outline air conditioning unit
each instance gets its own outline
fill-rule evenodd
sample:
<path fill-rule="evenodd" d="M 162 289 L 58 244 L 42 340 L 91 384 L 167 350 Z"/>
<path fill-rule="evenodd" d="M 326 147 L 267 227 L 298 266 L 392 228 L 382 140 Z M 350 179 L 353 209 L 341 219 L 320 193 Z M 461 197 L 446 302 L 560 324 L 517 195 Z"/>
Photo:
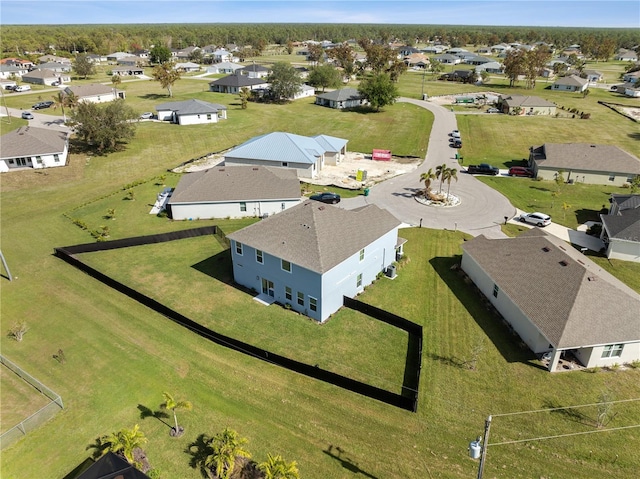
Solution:
<path fill-rule="evenodd" d="M 394 265 L 390 265 L 390 266 L 386 268 L 385 275 L 391 279 L 394 279 L 396 276 L 397 275 L 396 270 L 396 266 Z"/>

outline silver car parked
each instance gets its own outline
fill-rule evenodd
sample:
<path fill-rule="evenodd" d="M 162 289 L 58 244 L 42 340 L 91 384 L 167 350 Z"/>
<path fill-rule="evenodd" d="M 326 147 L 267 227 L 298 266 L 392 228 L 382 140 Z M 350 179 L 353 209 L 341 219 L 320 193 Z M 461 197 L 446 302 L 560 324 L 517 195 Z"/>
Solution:
<path fill-rule="evenodd" d="M 520 217 L 520 221 L 528 223 L 533 224 L 540 227 L 547 226 L 551 223 L 551 217 L 543 213 L 537 212 L 532 213 L 523 213 Z"/>

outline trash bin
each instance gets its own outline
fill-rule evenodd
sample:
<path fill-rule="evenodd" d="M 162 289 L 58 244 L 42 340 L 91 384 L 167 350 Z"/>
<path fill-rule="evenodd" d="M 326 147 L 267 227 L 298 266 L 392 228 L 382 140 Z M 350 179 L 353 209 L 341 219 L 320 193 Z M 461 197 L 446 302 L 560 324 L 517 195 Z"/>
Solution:
<path fill-rule="evenodd" d="M 455 153 L 455 159 L 458 160 L 459 158 L 459 153 Z"/>
<path fill-rule="evenodd" d="M 428 99 L 428 94 L 424 93 L 422 96 L 422 100 L 424 101 Z"/>
<path fill-rule="evenodd" d="M 364 187 L 364 196 L 368 196 L 370 191 L 370 188 L 366 187 L 365 189 Z"/>

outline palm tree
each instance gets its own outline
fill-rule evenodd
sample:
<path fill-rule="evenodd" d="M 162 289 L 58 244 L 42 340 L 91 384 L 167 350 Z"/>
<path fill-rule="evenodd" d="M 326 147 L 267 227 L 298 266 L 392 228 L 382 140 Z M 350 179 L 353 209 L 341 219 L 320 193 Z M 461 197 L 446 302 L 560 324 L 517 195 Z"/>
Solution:
<path fill-rule="evenodd" d="M 117 98 L 117 88 L 122 82 L 121 76 L 117 74 L 113 74 L 111 78 L 111 82 L 114 90 L 114 98 Z"/>
<path fill-rule="evenodd" d="M 299 479 L 300 475 L 295 461 L 288 463 L 279 455 L 272 456 L 271 454 L 268 454 L 267 460 L 264 462 L 258 465 L 259 470 L 263 472 L 264 476 L 264 479 Z"/>
<path fill-rule="evenodd" d="M 78 103 L 77 97 L 72 93 L 67 93 L 60 91 L 51 98 L 55 101 L 53 105 L 54 110 L 60 107 L 62 111 L 63 117 L 63 121 L 66 123 L 65 107 L 72 109 L 76 107 Z"/>
<path fill-rule="evenodd" d="M 176 401 L 169 393 L 165 392 L 163 394 L 165 400 L 160 406 L 161 409 L 167 409 L 172 411 L 174 418 L 175 426 L 174 430 L 176 435 L 180 432 L 180 428 L 178 424 L 176 412 L 177 409 L 191 410 L 192 406 L 191 402 L 187 401 Z"/>
<path fill-rule="evenodd" d="M 205 466 L 215 472 L 216 476 L 221 479 L 229 479 L 234 468 L 236 457 L 240 456 L 250 458 L 251 454 L 243 447 L 248 441 L 244 438 L 239 437 L 237 432 L 226 427 L 223 431 L 217 434 L 209 441 L 208 445 L 212 452 L 205 458 L 204 463 Z"/>
<path fill-rule="evenodd" d="M 434 173 L 432 168 L 431 168 L 426 172 L 421 174 L 420 178 L 421 182 L 425 182 L 425 187 L 424 192 L 425 196 L 428 194 L 432 180 L 436 179 L 436 174 Z"/>
<path fill-rule="evenodd" d="M 457 171 L 459 171 L 455 168 L 447 168 L 446 175 L 446 179 L 448 186 L 447 195 L 447 199 L 449 198 L 450 184 L 452 179 L 458 180 L 457 175 Z"/>
<path fill-rule="evenodd" d="M 438 165 L 436 168 L 435 176 L 440 179 L 440 185 L 438 193 L 442 193 L 442 186 L 443 182 L 445 179 L 444 177 L 447 166 L 444 162 L 442 165 Z"/>
<path fill-rule="evenodd" d="M 104 446 L 103 453 L 109 452 L 113 452 L 122 456 L 131 464 L 137 466 L 134 457 L 134 449 L 139 448 L 148 441 L 144 434 L 139 430 L 139 426 L 136 424 L 132 430 L 124 428 L 107 436 L 100 437 L 100 444 Z"/>

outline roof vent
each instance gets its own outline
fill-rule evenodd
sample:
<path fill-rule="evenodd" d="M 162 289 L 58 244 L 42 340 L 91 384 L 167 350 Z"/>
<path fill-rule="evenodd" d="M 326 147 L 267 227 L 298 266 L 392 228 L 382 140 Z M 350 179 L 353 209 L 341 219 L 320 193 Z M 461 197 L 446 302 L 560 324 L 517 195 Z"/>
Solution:
<path fill-rule="evenodd" d="M 257 171 L 260 169 L 256 167 L 253 167 L 252 169 L 253 171 Z"/>
<path fill-rule="evenodd" d="M 218 170 L 221 171 L 221 172 L 226 170 L 223 168 L 222 168 Z"/>
<path fill-rule="evenodd" d="M 324 206 L 320 206 L 318 209 L 318 210 L 322 211 L 326 208 Z"/>
<path fill-rule="evenodd" d="M 588 279 L 588 281 L 593 281 L 594 283 L 597 279 L 598 278 L 594 276 L 590 276 L 586 279 Z"/>
<path fill-rule="evenodd" d="M 566 267 L 567 265 L 568 267 L 568 262 L 564 260 L 562 260 L 558 263 L 561 265 Z"/>
<path fill-rule="evenodd" d="M 550 248 L 549 248 L 545 246 L 546 247 L 544 247 L 541 249 L 545 252 L 550 252 Z"/>
<path fill-rule="evenodd" d="M 596 148 L 596 145 L 590 145 L 591 148 Z"/>

